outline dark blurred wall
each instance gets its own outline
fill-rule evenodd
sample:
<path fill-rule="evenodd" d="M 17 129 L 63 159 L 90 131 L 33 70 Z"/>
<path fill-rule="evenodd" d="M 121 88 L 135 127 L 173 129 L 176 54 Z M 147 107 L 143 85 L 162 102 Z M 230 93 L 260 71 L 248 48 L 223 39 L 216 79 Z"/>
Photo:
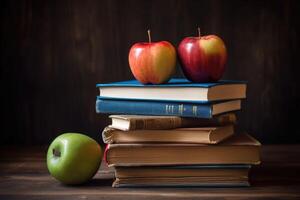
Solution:
<path fill-rule="evenodd" d="M 228 50 L 229 58 L 224 79 L 248 80 L 247 100 L 243 104 L 242 112 L 239 112 L 239 129 L 247 131 L 265 143 L 291 143 L 300 142 L 300 135 L 296 128 L 299 117 L 292 115 L 299 112 L 299 88 L 300 82 L 298 73 L 299 45 L 299 7 L 297 1 L 280 0 L 262 1 L 222 1 L 218 0 L 210 1 L 157 0 L 135 1 L 98 0 L 92 1 L 45 0 L 41 1 L 17 1 L 7 0 L 1 2 L 1 91 L 2 120 L 0 140 L 2 144 L 47 144 L 58 134 L 69 131 L 86 133 L 99 141 L 101 140 L 101 131 L 109 122 L 106 115 L 99 116 L 95 112 L 95 98 L 98 92 L 94 84 L 132 79 L 127 59 L 129 48 L 134 43 L 147 40 L 146 29 L 151 28 L 153 40 L 168 40 L 176 46 L 185 37 L 197 34 L 196 27 L 200 26 L 203 34 L 215 34 L 223 38 Z M 182 76 L 179 65 L 176 76 Z"/>

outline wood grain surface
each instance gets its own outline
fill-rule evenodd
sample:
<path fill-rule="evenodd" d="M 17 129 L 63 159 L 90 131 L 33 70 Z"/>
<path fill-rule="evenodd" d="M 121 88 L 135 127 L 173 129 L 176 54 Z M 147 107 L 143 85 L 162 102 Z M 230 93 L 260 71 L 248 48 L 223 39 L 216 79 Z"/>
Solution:
<path fill-rule="evenodd" d="M 11 199 L 109 199 L 120 199 L 124 200 L 131 199 L 193 199 L 197 198 L 206 199 L 236 199 L 240 200 L 245 199 L 300 199 L 300 145 L 267 145 L 262 147 L 262 164 L 253 168 L 251 172 L 251 180 L 252 186 L 245 188 L 145 188 L 112 188 L 111 185 L 113 181 L 113 171 L 105 166 L 103 161 L 101 168 L 92 181 L 82 186 L 66 186 L 59 183 L 48 174 L 45 158 L 46 152 L 46 147 L 4 147 L 0 148 L 0 199 L 10 200 Z"/>
<path fill-rule="evenodd" d="M 64 132 L 82 132 L 100 141 L 100 132 L 109 122 L 106 115 L 96 115 L 95 110 L 95 98 L 98 93 L 94 84 L 133 79 L 127 61 L 129 49 L 134 43 L 147 40 L 146 29 L 151 28 L 153 41 L 167 40 L 177 46 L 184 37 L 197 35 L 197 26 L 201 27 L 202 35 L 215 34 L 223 38 L 228 50 L 227 70 L 223 78 L 248 81 L 247 100 L 243 103 L 242 110 L 239 114 L 239 130 L 246 130 L 264 143 L 300 143 L 300 135 L 293 131 L 298 119 L 291 115 L 299 112 L 299 99 L 300 83 L 298 70 L 299 24 L 299 0 L 256 0 L 252 1 L 238 0 L 227 1 L 223 0 L 200 1 L 186 0 L 130 0 L 126 1 L 110 0 L 45 0 L 41 1 L 25 0 L 1 0 L 0 42 L 1 46 L 0 58 L 1 70 L 1 98 L 2 112 L 0 144 L 48 144 L 56 136 Z M 175 76 L 182 76 L 179 64 Z"/>

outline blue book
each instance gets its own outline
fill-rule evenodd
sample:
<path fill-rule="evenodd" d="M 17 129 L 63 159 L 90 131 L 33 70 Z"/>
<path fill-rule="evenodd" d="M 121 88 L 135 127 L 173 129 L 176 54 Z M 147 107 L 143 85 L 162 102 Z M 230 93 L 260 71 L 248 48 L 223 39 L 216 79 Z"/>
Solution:
<path fill-rule="evenodd" d="M 246 98 L 246 82 L 242 81 L 234 81 L 224 80 L 216 82 L 204 83 L 193 83 L 185 79 L 171 79 L 168 83 L 156 85 L 152 84 L 145 85 L 140 83 L 136 80 L 132 80 L 128 81 L 118 82 L 103 84 L 97 84 L 96 87 L 99 88 L 100 95 L 102 99 L 114 99 L 137 100 L 165 101 L 186 102 L 207 102 L 227 100 L 237 99 L 241 99 Z"/>
<path fill-rule="evenodd" d="M 211 118 L 216 115 L 241 109 L 241 100 L 231 100 L 222 102 L 206 103 L 187 103 L 175 102 L 153 101 L 125 100 L 107 99 L 103 98 L 98 96 L 96 102 L 96 112 L 99 113 L 120 114 L 137 115 L 151 115 L 174 116 L 188 117 L 205 118 Z"/>

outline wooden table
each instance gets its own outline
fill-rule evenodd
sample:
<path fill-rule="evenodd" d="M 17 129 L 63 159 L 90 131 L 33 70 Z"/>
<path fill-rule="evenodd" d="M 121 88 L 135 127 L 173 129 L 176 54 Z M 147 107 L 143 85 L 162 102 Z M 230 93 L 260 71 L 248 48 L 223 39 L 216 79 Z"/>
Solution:
<path fill-rule="evenodd" d="M 63 185 L 59 183 L 48 174 L 45 161 L 46 147 L 0 147 L 0 200 L 19 199 L 95 199 L 99 200 L 104 199 L 153 199 L 193 199 L 197 198 L 206 199 L 284 199 L 300 199 L 300 145 L 265 145 L 262 149 L 262 163 L 259 167 L 254 167 L 251 174 L 251 181 L 254 186 L 247 188 L 112 188 L 113 173 L 103 165 L 92 181 L 85 185 L 73 187 Z"/>

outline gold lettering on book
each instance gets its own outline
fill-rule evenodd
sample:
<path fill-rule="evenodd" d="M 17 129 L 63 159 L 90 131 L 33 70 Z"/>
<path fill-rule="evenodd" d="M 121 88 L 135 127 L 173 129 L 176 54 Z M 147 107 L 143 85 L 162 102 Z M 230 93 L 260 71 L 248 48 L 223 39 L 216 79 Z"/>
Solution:
<path fill-rule="evenodd" d="M 192 106 L 192 111 L 194 116 L 197 116 L 197 106 Z"/>
<path fill-rule="evenodd" d="M 133 129 L 141 129 L 145 128 L 146 125 L 147 127 L 146 120 L 140 119 L 141 120 L 136 120 L 135 123 L 135 125 Z"/>
<path fill-rule="evenodd" d="M 166 114 L 172 114 L 173 112 L 174 107 L 173 109 L 174 106 L 172 105 L 166 105 Z"/>
<path fill-rule="evenodd" d="M 183 113 L 183 104 L 182 104 L 178 106 L 178 111 L 181 116 Z"/>

